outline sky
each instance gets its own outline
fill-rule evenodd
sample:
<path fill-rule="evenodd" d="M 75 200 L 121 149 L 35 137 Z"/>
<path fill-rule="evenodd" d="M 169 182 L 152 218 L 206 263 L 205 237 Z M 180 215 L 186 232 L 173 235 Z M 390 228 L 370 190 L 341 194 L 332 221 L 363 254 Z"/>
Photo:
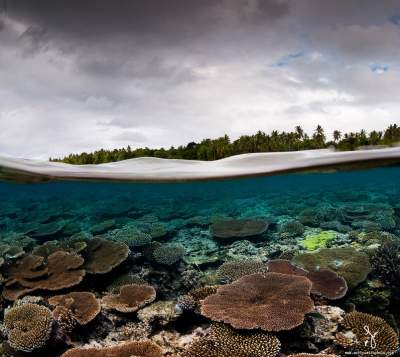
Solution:
<path fill-rule="evenodd" d="M 103 148 L 176 146 L 228 134 L 232 139 L 259 131 L 290 130 L 299 124 L 309 133 L 320 123 L 329 135 L 335 129 L 346 131 L 382 129 L 392 123 L 400 123 L 400 1 L 395 0 L 82 0 L 0 0 L 0 155 L 44 159 Z"/>

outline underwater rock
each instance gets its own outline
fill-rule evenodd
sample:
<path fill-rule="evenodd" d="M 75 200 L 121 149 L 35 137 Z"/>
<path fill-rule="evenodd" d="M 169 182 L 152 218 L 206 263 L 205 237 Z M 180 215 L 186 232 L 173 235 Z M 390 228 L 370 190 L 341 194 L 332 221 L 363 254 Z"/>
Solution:
<path fill-rule="evenodd" d="M 61 357 L 109 357 L 113 356 L 124 357 L 163 357 L 163 352 L 161 348 L 155 344 L 149 341 L 134 341 L 120 344 L 112 347 L 98 348 L 86 348 L 84 347 L 74 348 L 64 353 Z"/>
<path fill-rule="evenodd" d="M 29 255 L 18 261 L 7 270 L 8 279 L 6 280 L 3 292 L 3 297 L 12 301 L 24 295 L 40 289 L 54 291 L 74 286 L 80 283 L 85 275 L 85 270 L 81 269 L 84 261 L 80 256 L 61 251 L 54 252 L 46 259 L 43 257 L 33 255 Z"/>
<path fill-rule="evenodd" d="M 81 325 L 86 325 L 91 321 L 100 313 L 101 307 L 100 302 L 96 298 L 94 294 L 89 292 L 72 292 L 65 295 L 54 296 L 48 299 L 50 305 L 56 306 L 55 311 L 60 307 L 64 307 L 71 311 L 72 315 L 77 322 Z"/>
<path fill-rule="evenodd" d="M 129 254 L 129 247 L 123 243 L 119 243 L 99 238 L 95 238 L 86 241 L 87 246 L 82 253 L 84 260 L 83 268 L 89 273 L 96 274 L 106 274 L 126 260 Z"/>
<path fill-rule="evenodd" d="M 318 318 L 310 317 L 313 321 L 313 334 L 312 336 L 316 343 L 325 342 L 331 342 L 335 341 L 336 335 L 339 329 L 339 324 L 342 323 L 345 311 L 339 307 L 335 306 L 323 305 L 315 306 L 315 312 L 321 315 L 322 318 Z"/>
<path fill-rule="evenodd" d="M 260 235 L 268 229 L 269 223 L 266 221 L 258 219 L 239 219 L 235 220 L 231 220 L 219 221 L 213 223 L 210 227 L 213 236 L 219 240 L 224 242 L 228 242 L 232 240 L 252 237 Z"/>
<path fill-rule="evenodd" d="M 142 285 L 133 284 L 129 285 L 123 285 L 120 289 L 119 294 L 111 294 L 107 295 L 102 298 L 102 303 L 106 309 L 112 309 L 124 313 L 131 313 L 136 311 L 146 305 L 154 301 L 156 297 L 156 291 L 152 286 L 148 285 Z"/>
<path fill-rule="evenodd" d="M 9 343 L 11 347 L 19 351 L 30 352 L 45 346 L 50 336 L 52 330 L 53 322 L 51 311 L 46 307 L 34 304 L 28 303 L 20 306 L 11 308 L 5 315 L 4 320 L 4 324 Z"/>
<path fill-rule="evenodd" d="M 356 340 L 348 345 L 343 346 L 350 348 L 356 352 L 361 352 L 387 354 L 393 354 L 399 347 L 399 343 L 397 333 L 381 318 L 369 314 L 358 312 L 353 312 L 345 315 L 343 321 L 343 326 L 355 334 Z"/>
<path fill-rule="evenodd" d="M 227 323 L 237 329 L 252 329 L 259 328 L 268 331 L 274 331 L 289 330 L 299 325 L 303 322 L 305 314 L 312 311 L 314 304 L 310 297 L 312 284 L 307 278 L 299 276 L 276 273 L 260 273 L 246 276 L 228 285 L 220 286 L 215 294 L 209 296 L 202 302 L 201 313 L 212 320 Z"/>
<path fill-rule="evenodd" d="M 248 260 L 242 261 L 224 262 L 217 270 L 217 277 L 221 283 L 230 283 L 246 275 L 250 275 L 252 274 L 265 272 L 268 270 L 266 264 L 260 261 Z"/>
<path fill-rule="evenodd" d="M 311 272 L 324 268 L 332 270 L 345 279 L 349 288 L 353 288 L 366 279 L 371 270 L 371 267 L 368 255 L 353 248 L 349 247 L 344 247 L 342 248 L 332 248 L 322 249 L 316 252 L 299 254 L 292 259 L 293 263 Z"/>
<path fill-rule="evenodd" d="M 256 331 L 238 331 L 226 325 L 218 323 L 212 325 L 208 336 L 201 338 L 194 342 L 182 353 L 182 357 L 244 357 L 253 356 L 274 357 L 278 355 L 281 345 L 277 337 L 269 333 Z"/>

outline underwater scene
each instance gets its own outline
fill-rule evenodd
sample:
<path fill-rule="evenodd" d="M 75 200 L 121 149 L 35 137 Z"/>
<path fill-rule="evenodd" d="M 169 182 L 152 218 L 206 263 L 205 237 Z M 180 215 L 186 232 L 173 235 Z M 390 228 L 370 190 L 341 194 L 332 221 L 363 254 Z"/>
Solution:
<path fill-rule="evenodd" d="M 0 182 L 0 204 L 1 340 L 0 356 L 36 356 L 209 357 L 230 357 L 295 356 L 394 355 L 399 348 L 398 333 L 400 319 L 400 166 L 392 166 L 355 171 L 295 173 L 261 177 L 185 183 L 139 183 L 66 181 L 31 184 Z"/>

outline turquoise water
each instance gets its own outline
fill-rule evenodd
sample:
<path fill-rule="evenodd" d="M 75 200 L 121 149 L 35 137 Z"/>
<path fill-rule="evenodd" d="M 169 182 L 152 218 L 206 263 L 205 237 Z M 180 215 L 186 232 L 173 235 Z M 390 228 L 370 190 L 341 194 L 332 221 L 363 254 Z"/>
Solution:
<path fill-rule="evenodd" d="M 306 253 L 318 254 L 323 249 L 350 248 L 365 255 L 372 266 L 366 269 L 364 277 L 355 282 L 346 279 L 348 291 L 344 296 L 334 300 L 313 297 L 315 305 L 336 306 L 345 311 L 355 310 L 382 317 L 395 332 L 400 321 L 399 311 L 400 291 L 400 270 L 395 260 L 400 250 L 400 166 L 359 171 L 279 175 L 275 176 L 210 182 L 157 184 L 66 182 L 35 184 L 0 183 L 0 235 L 3 284 L 3 309 L 29 295 L 38 296 L 45 300 L 38 304 L 51 308 L 46 299 L 52 296 L 77 291 L 93 292 L 98 300 L 111 293 L 117 293 L 124 283 L 147 284 L 154 288 L 157 296 L 155 301 L 166 301 L 174 306 L 174 317 L 163 317 L 167 322 L 154 321 L 146 338 L 152 338 L 163 332 L 176 335 L 164 338 L 165 356 L 184 353 L 185 345 L 165 347 L 179 340 L 176 334 L 189 335 L 197 328 L 206 329 L 213 320 L 206 314 L 194 311 L 187 312 L 178 299 L 203 286 L 226 284 L 219 267 L 225 262 L 236 262 L 235 271 L 247 260 L 264 264 L 275 259 L 296 260 L 297 256 Z M 47 284 L 36 287 L 37 280 L 45 279 L 43 274 L 37 278 L 26 276 L 26 281 L 10 282 L 15 276 L 15 267 L 28 263 L 23 257 L 42 256 L 44 267 L 50 254 L 60 250 L 80 257 L 86 262 L 73 269 L 87 270 L 85 276 L 66 286 L 60 284 L 54 289 Z M 143 322 L 136 311 L 126 314 L 104 307 L 104 301 L 102 311 L 90 324 L 90 329 L 82 326 L 70 333 L 79 346 L 94 341 L 101 344 L 114 333 L 116 341 L 132 340 L 133 336 L 124 337 L 120 327 L 130 323 L 138 325 Z M 283 353 L 306 352 L 320 352 L 327 348 L 336 348 L 337 353 L 344 353 L 347 349 L 338 345 L 334 337 L 316 340 L 315 333 L 306 338 L 300 331 L 308 319 L 290 335 L 277 331 Z M 87 249 L 94 238 L 130 247 L 126 254 L 108 247 L 103 254 L 97 256 Z M 41 355 L 60 355 L 69 348 L 67 344 L 58 341 L 56 350 L 46 350 L 51 344 L 39 348 Z M 100 272 L 92 271 L 87 262 L 91 259 L 101 259 L 107 267 Z M 389 259 L 381 247 L 386 247 L 394 255 Z M 340 278 L 343 270 L 332 267 Z M 231 233 L 236 224 L 241 233 Z M 72 245 L 77 242 L 84 243 L 79 249 Z M 387 264 L 386 270 L 379 269 L 379 265 Z M 51 249 L 46 253 L 38 247 Z M 250 225 L 246 229 L 242 227 L 246 222 Z"/>

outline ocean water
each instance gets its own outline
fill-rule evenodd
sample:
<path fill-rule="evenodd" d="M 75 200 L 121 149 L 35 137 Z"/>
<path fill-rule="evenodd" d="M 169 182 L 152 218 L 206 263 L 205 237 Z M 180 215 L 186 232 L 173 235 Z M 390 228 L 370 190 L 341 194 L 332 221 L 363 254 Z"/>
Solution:
<path fill-rule="evenodd" d="M 265 264 L 272 260 L 281 259 L 299 262 L 296 257 L 305 253 L 318 255 L 321 250 L 348 249 L 362 253 L 369 261 L 369 266 L 364 268 L 349 256 L 348 261 L 338 253 L 336 270 L 333 264 L 329 267 L 347 282 L 346 293 L 340 298 L 330 299 L 312 294 L 314 305 L 326 308 L 305 313 L 302 322 L 295 327 L 272 331 L 264 326 L 253 330 L 276 334 L 280 341 L 281 351 L 286 354 L 303 352 L 316 353 L 330 349 L 334 354 L 361 350 L 358 344 L 347 347 L 339 344 L 335 333 L 318 330 L 318 318 L 309 317 L 316 311 L 333 325 L 331 309 L 338 307 L 341 318 L 351 310 L 382 317 L 389 328 L 396 333 L 400 322 L 399 305 L 400 267 L 396 265 L 400 260 L 400 166 L 355 171 L 298 173 L 252 178 L 184 183 L 139 183 L 55 182 L 32 184 L 0 182 L 0 215 L 1 273 L 3 277 L 3 311 L 30 296 L 38 297 L 36 303 L 54 311 L 54 306 L 47 301 L 50 297 L 75 291 L 91 292 L 102 305 L 101 312 L 87 325 L 78 326 L 67 333 L 77 346 L 86 345 L 107 346 L 137 339 L 149 338 L 161 347 L 165 356 L 194 356 L 197 352 L 189 352 L 190 344 L 200 338 L 207 338 L 207 331 L 213 319 L 208 312 L 187 309 L 179 301 L 195 289 L 231 283 L 247 261 Z M 155 289 L 156 298 L 133 311 L 125 313 L 109 307 L 105 296 L 118 293 L 123 284 L 147 284 Z M 64 274 L 50 270 L 36 277 L 33 273 L 49 265 L 49 256 L 58 251 L 81 257 L 83 261 L 75 267 L 64 265 L 64 271 L 81 270 L 84 276 L 63 285 Z M 71 348 L 67 338 L 60 342 L 47 337 L 46 342 L 24 354 L 58 356 Z M 158 312 L 147 322 L 149 329 L 137 338 L 122 329 L 125 325 L 137 328 L 145 323 L 139 312 L 159 302 L 165 303 L 163 314 Z M 93 239 L 115 243 L 130 249 L 107 247 L 97 255 L 88 249 Z M 2 338 L 11 354 L 21 349 L 6 332 Z M 26 257 L 42 256 L 39 266 L 29 266 Z M 359 279 L 348 278 L 352 270 L 365 270 Z M 233 272 L 228 273 L 219 267 L 233 262 Z M 244 352 L 238 356 L 264 356 L 261 352 Z M 58 283 L 38 284 L 55 275 Z M 107 268 L 92 268 L 101 262 Z M 336 321 L 335 331 L 344 328 Z M 231 327 L 229 317 L 221 320 Z M 83 242 L 79 249 L 74 246 L 75 242 Z M 385 247 L 393 254 L 389 259 Z M 350 268 L 343 269 L 342 263 Z"/>

